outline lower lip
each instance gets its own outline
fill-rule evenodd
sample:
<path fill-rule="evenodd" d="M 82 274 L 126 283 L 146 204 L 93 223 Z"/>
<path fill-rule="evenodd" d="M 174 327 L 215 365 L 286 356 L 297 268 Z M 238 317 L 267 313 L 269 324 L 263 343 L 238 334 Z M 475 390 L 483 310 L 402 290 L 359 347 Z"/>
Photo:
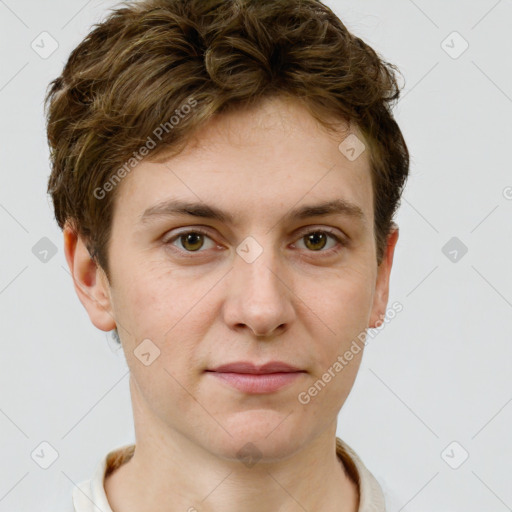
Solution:
<path fill-rule="evenodd" d="M 256 394 L 259 393 L 269 393 L 274 392 L 292 383 L 305 372 L 286 372 L 266 374 L 245 374 L 235 373 L 209 372 L 214 376 L 222 380 L 231 386 L 243 392 Z"/>

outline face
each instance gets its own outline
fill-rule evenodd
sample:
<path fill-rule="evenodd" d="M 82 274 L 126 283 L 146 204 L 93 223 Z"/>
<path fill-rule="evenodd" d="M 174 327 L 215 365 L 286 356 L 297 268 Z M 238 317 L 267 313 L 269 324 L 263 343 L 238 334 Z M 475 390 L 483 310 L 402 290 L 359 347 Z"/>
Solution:
<path fill-rule="evenodd" d="M 79 295 L 95 326 L 106 331 L 117 326 L 131 374 L 132 391 L 146 416 L 144 420 L 185 438 L 216 455 L 233 459 L 249 439 L 269 459 L 286 457 L 332 426 L 354 383 L 363 351 L 358 352 L 339 369 L 340 360 L 367 327 L 372 326 L 384 314 L 388 295 L 388 280 L 397 233 L 391 236 L 383 263 L 377 266 L 373 226 L 373 195 L 367 150 L 352 162 L 337 148 L 348 132 L 328 134 L 300 104 L 273 98 L 255 109 L 225 114 L 201 129 L 183 153 L 162 163 L 141 162 L 118 186 L 108 258 L 111 269 L 110 284 L 88 258 L 80 240 L 74 245 L 67 231 L 66 252 Z M 242 376 L 236 371 L 212 371 L 222 365 L 241 361 L 260 366 L 269 362 L 283 362 L 301 371 L 263 376 Z M 321 210 L 306 209 L 332 202 L 337 208 Z M 180 203 L 190 203 L 189 207 L 175 212 Z M 350 130 L 363 140 L 353 125 Z"/>

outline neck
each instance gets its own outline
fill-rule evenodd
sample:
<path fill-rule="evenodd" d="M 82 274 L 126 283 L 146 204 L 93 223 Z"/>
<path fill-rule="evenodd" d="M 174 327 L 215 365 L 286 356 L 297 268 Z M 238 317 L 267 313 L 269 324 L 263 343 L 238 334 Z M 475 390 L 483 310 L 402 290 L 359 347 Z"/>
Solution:
<path fill-rule="evenodd" d="M 209 447 L 207 441 L 202 446 L 182 432 L 171 430 L 162 424 L 146 410 L 141 410 L 144 406 L 139 397 L 134 403 L 134 412 L 136 436 L 136 447 L 133 457 L 105 478 L 105 492 L 114 512 L 137 512 L 150 510 L 154 512 L 210 512 L 222 510 L 226 512 L 259 512 L 263 510 L 278 510 L 282 512 L 296 512 L 304 510 L 316 510 L 324 512 L 357 512 L 359 497 L 357 485 L 348 475 L 335 451 L 336 421 L 317 437 L 291 454 L 286 454 L 282 457 L 270 457 L 263 453 L 243 461 L 235 457 L 221 456 Z"/>

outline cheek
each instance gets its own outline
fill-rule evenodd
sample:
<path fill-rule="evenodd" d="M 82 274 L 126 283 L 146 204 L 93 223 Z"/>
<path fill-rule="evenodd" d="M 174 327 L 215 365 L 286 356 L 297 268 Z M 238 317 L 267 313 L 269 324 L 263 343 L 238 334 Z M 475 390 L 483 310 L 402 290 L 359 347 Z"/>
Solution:
<path fill-rule="evenodd" d="M 373 289 L 371 283 L 373 276 L 371 268 L 367 268 L 366 274 L 360 267 L 354 269 L 347 267 L 334 273 L 329 280 L 324 281 L 322 287 L 315 285 L 305 302 L 316 315 L 307 314 L 312 319 L 310 339 L 314 347 L 314 362 L 310 384 L 314 386 L 311 390 L 311 394 L 306 390 L 311 406 L 306 413 L 313 414 L 316 409 L 320 415 L 322 407 L 335 411 L 343 404 L 353 385 L 360 365 L 364 347 L 364 333 L 369 321 L 373 296 Z"/>
<path fill-rule="evenodd" d="M 374 272 L 371 268 L 353 267 L 348 267 L 332 273 L 327 279 L 323 279 L 321 283 L 316 281 L 313 287 L 310 283 L 306 289 L 310 292 L 303 298 L 307 306 L 318 315 L 317 321 L 322 321 L 330 334 L 341 342 L 363 330 L 367 327 L 373 301 L 374 285 Z"/>
<path fill-rule="evenodd" d="M 126 357 L 132 359 L 134 369 L 138 368 L 138 362 L 135 358 L 139 347 L 144 340 L 149 340 L 156 345 L 154 352 L 159 354 L 153 366 L 164 382 L 160 384 L 151 374 L 147 373 L 150 388 L 161 384 L 165 388 L 176 383 L 169 374 L 173 375 L 184 385 L 194 385 L 189 380 L 195 377 L 190 375 L 190 368 L 198 368 L 202 361 L 197 361 L 197 348 L 206 335 L 208 327 L 212 320 L 212 294 L 207 295 L 213 284 L 209 278 L 194 280 L 180 276 L 178 272 L 162 271 L 162 266 L 145 267 L 140 272 L 131 274 L 129 282 L 116 290 L 116 307 L 115 316 L 124 331 L 123 344 L 126 348 Z M 146 342 L 150 348 L 153 344 Z"/>
<path fill-rule="evenodd" d="M 205 424 L 208 429 L 213 428 L 206 413 L 191 396 L 198 395 L 197 383 L 191 375 L 181 374 L 170 364 L 169 359 L 173 360 L 173 364 L 179 367 L 182 363 L 167 356 L 167 349 L 148 366 L 144 366 L 132 353 L 127 357 L 131 378 L 137 389 L 136 394 L 132 395 L 139 418 L 145 418 L 152 422 L 157 419 L 164 425 L 180 431 L 185 435 L 190 434 L 190 424 L 199 425 Z"/>
<path fill-rule="evenodd" d="M 114 301 L 116 317 L 123 323 L 132 336 L 143 339 L 150 336 L 160 337 L 175 324 L 174 317 L 178 315 L 184 300 L 187 294 L 168 267 L 144 257 L 144 252 L 131 260 L 121 258 L 116 268 Z"/>
<path fill-rule="evenodd" d="M 371 308 L 372 290 L 366 279 L 362 278 L 360 273 L 346 271 L 339 279 L 330 281 L 322 295 L 312 294 L 310 303 L 315 314 L 310 338 L 313 345 L 314 363 L 311 369 L 311 375 L 306 384 L 299 390 L 302 394 L 298 397 L 303 414 L 313 422 L 319 417 L 335 417 L 345 402 L 353 386 L 360 366 L 364 348 L 364 339 L 361 335 L 367 326 Z M 326 334 L 320 336 L 320 331 Z"/>
<path fill-rule="evenodd" d="M 143 279 L 134 275 L 129 284 L 118 292 L 121 297 L 117 314 L 128 332 L 123 335 L 123 345 L 126 359 L 133 379 L 136 383 L 144 402 L 144 407 L 148 407 L 154 415 L 160 418 L 163 422 L 180 424 L 180 418 L 186 411 L 190 414 L 200 413 L 189 396 L 197 394 L 198 373 L 200 369 L 199 363 L 195 358 L 197 345 L 204 336 L 200 323 L 194 322 L 195 316 L 201 311 L 201 307 L 193 307 L 197 300 L 195 291 L 186 287 L 183 283 L 161 275 L 155 276 L 150 272 L 146 272 Z M 190 293 L 182 293 L 185 288 Z M 197 373 L 190 370 L 197 369 Z"/>

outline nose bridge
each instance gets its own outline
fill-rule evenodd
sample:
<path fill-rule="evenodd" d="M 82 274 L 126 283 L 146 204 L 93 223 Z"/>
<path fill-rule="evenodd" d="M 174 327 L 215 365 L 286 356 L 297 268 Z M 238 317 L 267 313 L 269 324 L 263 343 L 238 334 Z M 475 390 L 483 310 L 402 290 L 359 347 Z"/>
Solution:
<path fill-rule="evenodd" d="M 253 298 L 258 300 L 258 297 L 272 295 L 280 296 L 283 292 L 282 288 L 283 286 L 279 274 L 282 266 L 277 255 L 270 235 L 265 237 L 261 236 L 257 239 L 253 236 L 249 236 L 236 248 L 237 256 L 235 263 L 235 271 L 240 272 L 243 281 L 251 291 Z"/>
<path fill-rule="evenodd" d="M 289 285 L 286 285 L 286 278 L 283 274 L 284 265 L 278 254 L 270 236 L 263 237 L 263 235 L 257 239 L 252 236 L 247 237 L 236 249 L 237 254 L 235 259 L 232 278 L 236 282 L 230 302 L 231 306 L 230 310 L 234 317 L 230 317 L 230 321 L 236 324 L 245 324 L 258 334 L 268 334 L 281 325 L 289 323 L 293 314 Z"/>

